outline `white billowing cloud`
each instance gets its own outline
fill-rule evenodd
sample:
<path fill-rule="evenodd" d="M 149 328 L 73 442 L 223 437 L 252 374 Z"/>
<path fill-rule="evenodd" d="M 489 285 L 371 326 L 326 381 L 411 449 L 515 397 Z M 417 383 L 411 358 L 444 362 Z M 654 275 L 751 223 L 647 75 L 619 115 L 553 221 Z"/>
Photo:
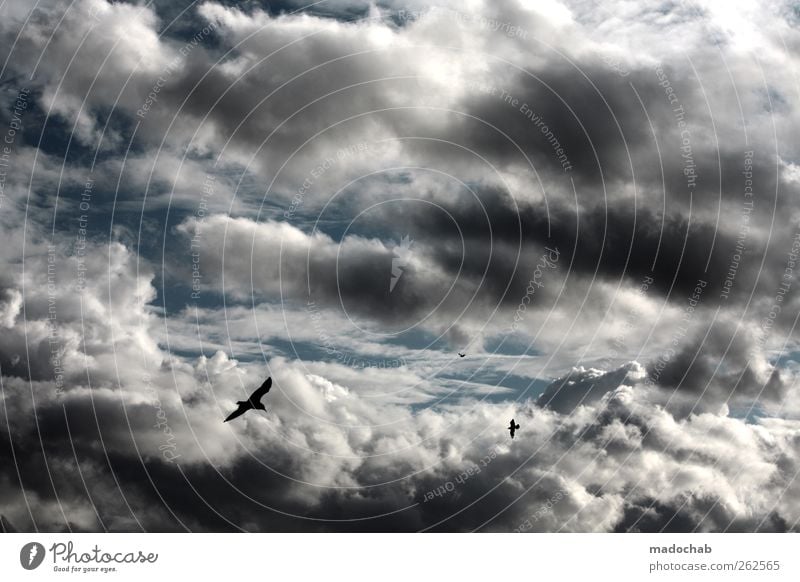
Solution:
<path fill-rule="evenodd" d="M 309 235 L 290 223 L 269 221 L 260 223 L 244 218 L 231 218 L 224 215 L 213 215 L 202 221 L 192 218 L 181 224 L 177 230 L 187 239 L 194 240 L 203 266 L 212 285 L 220 284 L 223 267 L 228 292 L 248 296 L 252 293 L 272 298 L 291 297 L 302 297 L 309 272 L 323 266 L 339 270 L 339 263 L 345 264 L 349 260 L 369 262 L 381 260 L 390 265 L 392 250 L 381 241 L 354 236 L 347 237 L 340 244 L 324 233 L 317 231 Z"/>
<path fill-rule="evenodd" d="M 291 508 L 299 505 L 324 517 L 333 503 L 357 513 L 365 509 L 352 488 L 363 489 L 385 511 L 416 503 L 417 527 L 431 526 L 443 520 L 455 529 L 609 531 L 617 528 L 650 529 L 663 527 L 676 514 L 701 530 L 772 528 L 796 522 L 800 514 L 793 492 L 798 462 L 794 443 L 797 421 L 769 419 L 753 423 L 706 413 L 679 420 L 654 403 L 652 390 L 638 383 L 607 387 L 605 393 L 565 415 L 527 403 L 491 403 L 473 399 L 416 412 L 389 399 L 369 398 L 318 373 L 309 373 L 300 362 L 272 357 L 267 366 L 276 383 L 267 398 L 269 413 L 250 412 L 236 423 L 222 424 L 221 419 L 260 382 L 266 372 L 261 364 L 243 366 L 220 353 L 194 360 L 164 355 L 158 370 L 137 363 L 143 351 L 153 360 L 162 352 L 146 334 L 131 344 L 144 313 L 136 296 L 146 285 L 147 276 L 137 287 L 130 279 L 113 294 L 101 293 L 111 281 L 97 277 L 93 310 L 87 310 L 84 324 L 96 327 L 96 336 L 110 338 L 92 349 L 92 362 L 116 357 L 120 385 L 70 388 L 58 398 L 51 382 L 35 383 L 37 413 L 44 425 L 55 422 L 63 405 L 69 417 L 88 419 L 72 428 L 72 445 L 81 448 L 94 438 L 93 421 L 104 424 L 104 447 L 113 455 L 157 463 L 165 445 L 185 471 L 209 465 L 224 474 L 235 474 L 236 467 L 250 459 L 279 475 L 282 484 L 269 500 L 272 506 Z M 6 384 L 4 404 L 14 420 L 8 429 L 18 437 L 27 433 L 31 411 L 28 383 L 17 380 Z M 133 277 L 124 248 L 116 251 L 110 280 Z M 492 505 L 455 517 L 458 508 L 492 490 Z M 73 520 L 89 530 L 95 526 L 79 504 L 63 506 Z M 151 527 L 170 519 L 164 513 L 143 511 L 136 504 L 133 512 Z M 606 375 L 640 380 L 642 368 L 635 363 Z M 505 433 L 505 423 L 512 415 L 523 426 L 512 443 Z M 125 524 L 122 508 L 108 502 L 106 519 Z M 108 299 L 135 312 L 116 319 Z M 457 481 L 465 467 L 480 467 L 480 472 Z M 98 467 L 95 480 L 109 478 Z M 143 383 L 140 376 L 147 370 L 150 381 Z M 137 443 L 138 452 L 131 450 L 130 438 Z M 256 520 L 253 529 L 268 528 Z M 43 502 L 36 511 L 50 511 Z M 599 370 L 588 376 L 603 378 Z"/>
<path fill-rule="evenodd" d="M 18 289 L 6 289 L 4 290 L 6 298 L 0 303 L 0 320 L 2 323 L 3 327 L 10 328 L 14 327 L 23 303 L 22 299 L 22 295 Z"/>
<path fill-rule="evenodd" d="M 592 368 L 588 369 L 581 367 L 573 369 L 568 375 L 552 383 L 539 398 L 538 403 L 559 412 L 569 414 L 579 406 L 585 406 L 592 405 L 598 401 L 606 394 L 614 390 L 623 384 L 631 385 L 641 382 L 646 376 L 645 368 L 636 362 L 632 362 L 616 370 L 609 372 Z"/>
<path fill-rule="evenodd" d="M 135 108 L 144 95 L 136 95 L 137 91 L 121 91 L 132 78 L 139 91 L 145 87 L 146 79 L 157 77 L 170 61 L 173 51 L 160 40 L 157 32 L 158 22 L 152 8 L 124 3 L 109 3 L 104 0 L 81 0 L 66 8 L 59 6 L 47 8 L 22 31 L 17 50 L 29 59 L 17 64 L 32 71 L 38 59 L 37 75 L 54 80 L 43 87 L 41 98 L 45 110 L 75 123 L 75 138 L 88 144 L 96 140 L 102 127 L 95 119 L 93 107 L 109 105 L 122 98 L 118 106 Z M 48 47 L 47 58 L 37 59 L 41 48 Z M 53 30 L 53 19 L 60 21 L 59 27 Z"/>

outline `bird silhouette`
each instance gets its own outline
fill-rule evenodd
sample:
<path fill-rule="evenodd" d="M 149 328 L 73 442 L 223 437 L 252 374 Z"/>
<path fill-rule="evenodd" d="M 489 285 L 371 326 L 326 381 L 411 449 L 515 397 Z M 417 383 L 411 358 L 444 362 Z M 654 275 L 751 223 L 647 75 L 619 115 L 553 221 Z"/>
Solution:
<path fill-rule="evenodd" d="M 458 352 L 458 354 L 461 358 L 465 357 L 466 354 L 464 353 Z"/>
<path fill-rule="evenodd" d="M 509 425 L 508 429 L 510 433 L 512 439 L 514 439 L 515 431 L 520 428 L 520 425 L 515 423 L 514 419 L 512 418 Z"/>
<path fill-rule="evenodd" d="M 249 410 L 253 409 L 262 410 L 266 410 L 265 406 L 260 401 L 263 396 L 270 390 L 272 383 L 271 377 L 269 377 L 259 388 L 252 393 L 248 400 L 244 401 L 237 401 L 238 408 L 227 417 L 224 422 L 230 421 L 240 416 Z"/>

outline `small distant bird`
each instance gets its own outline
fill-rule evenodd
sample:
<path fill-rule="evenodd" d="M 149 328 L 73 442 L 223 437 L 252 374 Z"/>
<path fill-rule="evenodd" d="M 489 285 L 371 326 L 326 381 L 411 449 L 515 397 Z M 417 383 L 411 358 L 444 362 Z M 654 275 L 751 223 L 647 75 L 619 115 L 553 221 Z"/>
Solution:
<path fill-rule="evenodd" d="M 461 358 L 465 357 L 466 354 L 464 353 L 458 352 L 458 354 Z"/>
<path fill-rule="evenodd" d="M 512 418 L 509 425 L 508 430 L 510 431 L 510 435 L 512 439 L 514 439 L 515 433 L 520 427 L 520 425 L 515 423 L 514 419 Z"/>
<path fill-rule="evenodd" d="M 248 400 L 244 401 L 237 401 L 238 408 L 226 418 L 224 422 L 230 421 L 238 417 L 251 409 L 266 410 L 265 406 L 260 401 L 263 396 L 270 391 L 272 383 L 271 377 L 269 377 L 257 390 L 252 393 Z"/>

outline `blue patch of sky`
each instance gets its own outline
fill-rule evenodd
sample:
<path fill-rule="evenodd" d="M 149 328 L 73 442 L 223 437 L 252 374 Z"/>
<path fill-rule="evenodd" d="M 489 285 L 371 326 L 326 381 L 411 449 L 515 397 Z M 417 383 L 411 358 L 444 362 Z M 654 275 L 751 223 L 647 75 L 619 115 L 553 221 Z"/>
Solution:
<path fill-rule="evenodd" d="M 272 356 L 277 355 L 281 355 L 293 360 L 298 359 L 305 361 L 336 362 L 336 354 L 330 354 L 325 345 L 304 341 L 288 340 L 277 338 L 267 338 L 263 343 L 265 350 Z"/>
<path fill-rule="evenodd" d="M 167 316 L 177 315 L 188 307 L 196 307 L 202 309 L 218 309 L 224 304 L 220 294 L 203 290 L 196 296 L 191 295 L 195 292 L 191 287 L 191 283 L 185 284 L 171 279 L 165 284 L 161 278 L 160 270 L 156 274 L 155 285 L 158 291 L 158 298 L 155 303 L 164 308 Z M 191 277 L 191 271 L 187 271 L 187 278 Z M 187 257 L 186 262 L 191 263 L 191 257 Z"/>
<path fill-rule="evenodd" d="M 436 335 L 430 332 L 417 327 L 397 335 L 388 337 L 382 340 L 382 344 L 395 345 L 414 350 L 430 349 L 431 350 L 450 351 L 449 345 L 445 338 Z"/>
<path fill-rule="evenodd" d="M 193 360 L 203 355 L 210 359 L 215 354 L 217 350 L 213 348 L 209 348 L 202 352 L 198 349 L 197 350 L 176 348 L 174 345 L 168 345 L 164 343 L 158 345 L 164 352 L 168 351 L 172 355 L 189 360 Z M 231 356 L 240 363 L 263 362 L 264 358 L 260 351 L 247 352 L 237 351 Z M 213 342 L 228 346 L 226 339 L 217 338 L 213 339 L 204 337 L 204 341 L 207 345 Z M 226 354 L 231 357 L 230 350 L 224 349 Z M 285 354 L 268 354 L 269 358 L 276 355 L 287 355 Z"/>
<path fill-rule="evenodd" d="M 518 334 L 508 334 L 503 335 L 491 336 L 484 341 L 484 350 L 489 353 L 494 353 L 509 356 L 538 356 L 544 353 L 529 345 L 530 342 Z"/>
<path fill-rule="evenodd" d="M 349 1 L 344 3 L 332 1 L 316 3 L 303 0 L 289 1 L 243 0 L 214 0 L 219 4 L 249 13 L 256 11 L 262 11 L 274 17 L 300 10 L 310 15 L 346 21 L 362 19 L 369 14 L 369 2 L 357 2 Z M 198 31 L 198 24 L 206 22 L 197 15 L 197 8 L 202 2 L 195 0 L 156 0 L 150 4 L 165 27 L 177 17 L 177 21 L 163 32 L 179 40 L 188 40 Z M 132 0 L 127 0 L 131 3 L 139 3 Z"/>
<path fill-rule="evenodd" d="M 789 362 L 800 362 L 800 351 L 790 351 L 782 354 L 775 358 L 770 359 L 770 364 L 771 364 L 780 368 L 786 367 Z"/>
<path fill-rule="evenodd" d="M 401 359 L 382 355 L 372 355 L 353 351 L 334 342 L 328 344 L 305 341 L 289 340 L 278 338 L 267 338 L 263 344 L 265 349 L 270 355 L 283 355 L 291 359 L 298 359 L 302 361 L 310 361 L 330 363 L 335 363 L 355 369 L 370 368 L 398 368 L 405 364 Z M 413 367 L 413 361 L 405 361 L 409 367 Z M 278 354 L 270 353 L 274 350 L 278 350 Z"/>
<path fill-rule="evenodd" d="M 74 121 L 55 114 L 47 116 L 47 112 L 42 109 L 39 103 L 40 95 L 32 90 L 29 100 L 29 105 L 23 117 L 22 143 L 32 147 L 38 147 L 41 153 L 49 155 L 56 159 L 62 160 L 66 157 L 66 163 L 71 167 L 84 167 L 88 170 L 94 160 L 98 164 L 108 159 L 119 158 L 128 148 L 127 141 L 118 145 L 111 146 L 108 138 L 112 135 L 120 135 L 126 138 L 131 135 L 135 126 L 135 119 L 120 111 L 112 111 L 110 107 L 85 107 L 84 112 L 92 117 L 98 136 L 105 127 L 104 141 L 98 152 L 98 144 L 92 143 L 86 144 L 72 134 Z M 127 155 L 135 155 L 146 151 L 147 144 L 138 144 L 134 140 Z M 46 120 L 46 125 L 42 133 L 42 126 Z"/>
<path fill-rule="evenodd" d="M 525 377 L 492 370 L 484 370 L 473 375 L 473 371 L 468 371 L 463 374 L 453 374 L 439 375 L 438 378 L 459 381 L 466 381 L 492 386 L 498 386 L 498 392 L 486 396 L 488 402 L 536 398 L 543 393 L 553 380 Z M 476 396 L 470 393 L 467 384 L 467 391 L 457 396 Z M 477 397 L 483 398 L 484 394 Z"/>
<path fill-rule="evenodd" d="M 729 417 L 741 420 L 748 424 L 753 424 L 757 423 L 759 419 L 768 417 L 769 416 L 760 404 L 756 403 L 750 403 L 752 404 L 733 407 L 730 407 L 729 412 Z"/>

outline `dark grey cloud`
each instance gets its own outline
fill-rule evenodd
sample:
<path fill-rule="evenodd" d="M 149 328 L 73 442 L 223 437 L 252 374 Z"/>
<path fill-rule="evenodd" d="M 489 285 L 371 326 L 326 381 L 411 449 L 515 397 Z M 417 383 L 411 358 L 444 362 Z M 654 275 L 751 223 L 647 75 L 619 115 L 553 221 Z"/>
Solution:
<path fill-rule="evenodd" d="M 759 342 L 763 342 L 763 330 L 749 328 L 736 322 L 722 320 L 711 323 L 709 328 L 700 330 L 696 335 L 681 345 L 679 350 L 670 349 L 648 365 L 650 378 L 665 388 L 673 389 L 680 395 L 690 394 L 692 410 L 704 410 L 710 404 L 728 403 L 733 405 L 744 403 L 751 405 L 756 402 L 775 404 L 783 401 L 787 396 L 790 380 L 778 369 L 768 364 L 758 346 Z M 687 406 L 685 401 L 680 405 Z"/>

